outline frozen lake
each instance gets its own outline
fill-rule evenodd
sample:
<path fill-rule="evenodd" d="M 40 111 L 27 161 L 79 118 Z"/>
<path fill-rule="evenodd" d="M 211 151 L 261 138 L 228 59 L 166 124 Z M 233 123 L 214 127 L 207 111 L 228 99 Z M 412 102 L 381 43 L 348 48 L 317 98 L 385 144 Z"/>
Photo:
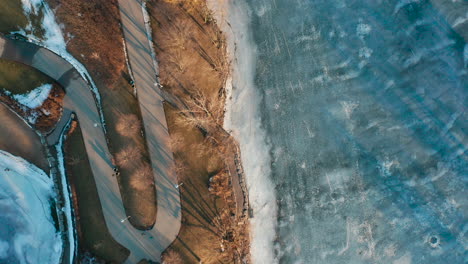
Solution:
<path fill-rule="evenodd" d="M 53 182 L 43 171 L 19 157 L 14 156 L 6 152 L 0 150 L 0 263 L 14 263 L 27 264 L 31 263 L 58 264 L 62 253 L 62 239 L 60 234 L 55 225 L 52 215 L 55 214 L 51 207 L 55 198 L 55 193 L 53 190 Z"/>
<path fill-rule="evenodd" d="M 271 148 L 272 168 L 271 178 L 275 186 L 275 193 L 278 204 L 277 238 L 274 245 L 276 260 L 282 263 L 466 263 L 467 231 L 466 219 L 467 153 L 467 114 L 466 110 L 468 49 L 464 37 L 467 33 L 466 16 L 468 6 L 466 1 L 445 1 L 443 11 L 431 1 L 324 0 L 247 0 L 251 14 L 251 31 L 257 50 L 255 85 L 262 97 L 260 109 L 263 127 Z M 446 12 L 449 7 L 465 16 L 448 17 Z"/>

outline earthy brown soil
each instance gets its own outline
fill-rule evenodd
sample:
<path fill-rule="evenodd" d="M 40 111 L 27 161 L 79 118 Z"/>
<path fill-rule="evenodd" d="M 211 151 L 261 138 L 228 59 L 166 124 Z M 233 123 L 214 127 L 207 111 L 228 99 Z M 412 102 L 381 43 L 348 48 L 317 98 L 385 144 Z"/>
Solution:
<path fill-rule="evenodd" d="M 136 148 L 141 155 L 128 164 L 123 164 L 116 159 L 117 164 L 120 168 L 119 180 L 123 201 L 127 214 L 132 216 L 129 221 L 137 228 L 146 229 L 154 224 L 156 213 L 156 196 L 153 184 L 135 184 L 135 172 L 149 165 L 149 157 L 145 141 L 139 132 L 129 135 L 124 135 L 118 131 L 119 122 L 126 116 L 135 116 L 141 123 L 141 116 L 138 102 L 133 93 L 133 89 L 129 84 L 129 79 L 125 63 L 122 32 L 119 26 L 120 16 L 116 0 L 95 0 L 91 1 L 75 0 L 48 0 L 50 6 L 54 9 L 57 20 L 64 25 L 64 31 L 70 35 L 67 46 L 71 54 L 86 66 L 101 94 L 104 117 L 106 121 L 108 134 L 110 151 L 116 157 L 118 153 L 130 148 Z"/>
<path fill-rule="evenodd" d="M 176 0 L 151 0 L 148 5 L 152 21 L 153 35 L 160 68 L 160 80 L 166 91 L 182 100 L 184 107 L 166 105 L 166 113 L 180 183 L 181 181 L 182 227 L 177 239 L 164 253 L 163 260 L 169 263 L 237 263 L 249 261 L 249 240 L 247 220 L 237 214 L 231 182 L 226 165 L 229 155 L 234 149 L 229 140 L 223 140 L 226 136 L 222 130 L 225 97 L 224 88 L 225 80 L 229 71 L 224 44 L 224 39 L 203 0 L 182 1 Z"/>

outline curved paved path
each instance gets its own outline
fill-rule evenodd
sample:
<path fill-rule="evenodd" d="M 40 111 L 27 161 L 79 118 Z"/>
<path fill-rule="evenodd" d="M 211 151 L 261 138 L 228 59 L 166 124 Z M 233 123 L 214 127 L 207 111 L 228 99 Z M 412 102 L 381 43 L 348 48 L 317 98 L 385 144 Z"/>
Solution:
<path fill-rule="evenodd" d="M 113 175 L 111 157 L 108 149 L 104 132 L 101 126 L 99 113 L 92 93 L 87 84 L 70 64 L 58 55 L 42 47 L 22 41 L 9 39 L 0 35 L 0 58 L 19 62 L 35 68 L 54 79 L 65 88 L 66 92 L 63 104 L 64 113 L 56 129 L 48 137 L 49 144 L 55 144 L 59 138 L 64 125 L 68 122 L 71 113 L 75 112 L 78 118 L 82 129 L 85 146 L 96 183 L 104 215 L 108 229 L 114 239 L 132 252 L 125 263 L 136 263 L 142 259 L 159 261 L 161 253 L 175 238 L 179 230 L 180 224 L 180 204 L 179 191 L 174 187 L 178 180 L 170 169 L 173 162 L 172 153 L 168 147 L 168 133 L 164 115 L 157 107 L 158 97 L 153 98 L 147 97 L 141 105 L 145 125 L 146 135 L 151 153 L 152 164 L 157 188 L 158 213 L 155 226 L 150 230 L 143 232 L 136 229 L 127 221 L 122 222 L 126 217 L 117 180 Z M 144 81 L 138 79 L 137 86 L 148 88 Z M 152 96 L 151 91 L 147 91 L 147 95 Z M 145 76 L 141 71 L 138 75 Z M 148 119 L 148 115 L 153 116 Z"/>
<path fill-rule="evenodd" d="M 163 106 L 163 93 L 157 84 L 156 71 L 151 52 L 150 44 L 146 30 L 145 20 L 143 14 L 142 0 L 119 0 L 119 6 L 124 36 L 126 42 L 129 61 L 132 69 L 139 102 L 143 120 L 146 138 L 151 160 L 156 184 L 157 202 L 158 204 L 156 221 L 153 229 L 158 235 L 158 242 L 160 243 L 156 252 L 153 253 L 159 256 L 155 259 L 159 260 L 160 255 L 176 238 L 179 232 L 181 224 L 181 216 L 180 197 L 179 190 L 175 188 L 177 180 L 174 169 L 173 153 L 170 147 L 170 138 Z M 135 263 L 130 256 L 128 263 Z"/>

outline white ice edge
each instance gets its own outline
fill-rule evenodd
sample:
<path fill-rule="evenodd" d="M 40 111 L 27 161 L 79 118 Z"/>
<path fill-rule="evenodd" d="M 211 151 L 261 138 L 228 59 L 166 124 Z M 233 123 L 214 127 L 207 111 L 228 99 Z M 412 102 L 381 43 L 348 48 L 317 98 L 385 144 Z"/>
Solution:
<path fill-rule="evenodd" d="M 63 147 L 63 140 L 64 136 L 63 133 L 60 137 L 59 142 L 56 146 L 58 164 L 61 180 L 62 192 L 65 204 L 64 208 L 66 216 L 67 226 L 68 238 L 70 249 L 69 255 L 70 259 L 70 264 L 75 262 L 73 262 L 75 252 L 78 252 L 77 245 L 75 242 L 75 232 L 73 220 L 72 215 L 71 201 L 72 197 L 71 193 L 69 189 L 69 185 L 66 176 L 64 164 Z M 67 125 L 68 128 L 70 122 Z"/>
<path fill-rule="evenodd" d="M 256 58 L 256 49 L 249 26 L 248 8 L 246 3 L 242 0 L 237 1 L 221 0 L 208 0 L 208 7 L 213 11 L 217 22 L 227 39 L 228 55 L 231 61 L 232 73 L 226 84 L 227 99 L 224 126 L 227 131 L 231 131 L 240 145 L 243 167 L 245 172 L 250 204 L 253 210 L 254 218 L 250 219 L 251 233 L 251 255 L 252 263 L 265 264 L 279 263 L 274 254 L 274 241 L 276 237 L 277 209 L 274 185 L 271 180 L 270 155 L 270 147 L 267 142 L 266 132 L 262 129 L 259 108 L 261 96 L 255 87 L 254 82 Z"/>

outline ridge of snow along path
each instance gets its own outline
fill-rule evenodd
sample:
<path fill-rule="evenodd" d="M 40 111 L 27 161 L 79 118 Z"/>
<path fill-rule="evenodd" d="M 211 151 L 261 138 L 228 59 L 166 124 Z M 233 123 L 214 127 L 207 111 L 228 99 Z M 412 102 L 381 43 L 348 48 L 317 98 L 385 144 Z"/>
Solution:
<path fill-rule="evenodd" d="M 0 213 L 0 263 L 45 263 L 58 264 L 61 257 L 63 243 L 59 231 L 55 228 L 52 216 L 51 202 L 56 196 L 53 186 L 53 181 L 40 169 L 21 158 L 0 150 Z"/>

